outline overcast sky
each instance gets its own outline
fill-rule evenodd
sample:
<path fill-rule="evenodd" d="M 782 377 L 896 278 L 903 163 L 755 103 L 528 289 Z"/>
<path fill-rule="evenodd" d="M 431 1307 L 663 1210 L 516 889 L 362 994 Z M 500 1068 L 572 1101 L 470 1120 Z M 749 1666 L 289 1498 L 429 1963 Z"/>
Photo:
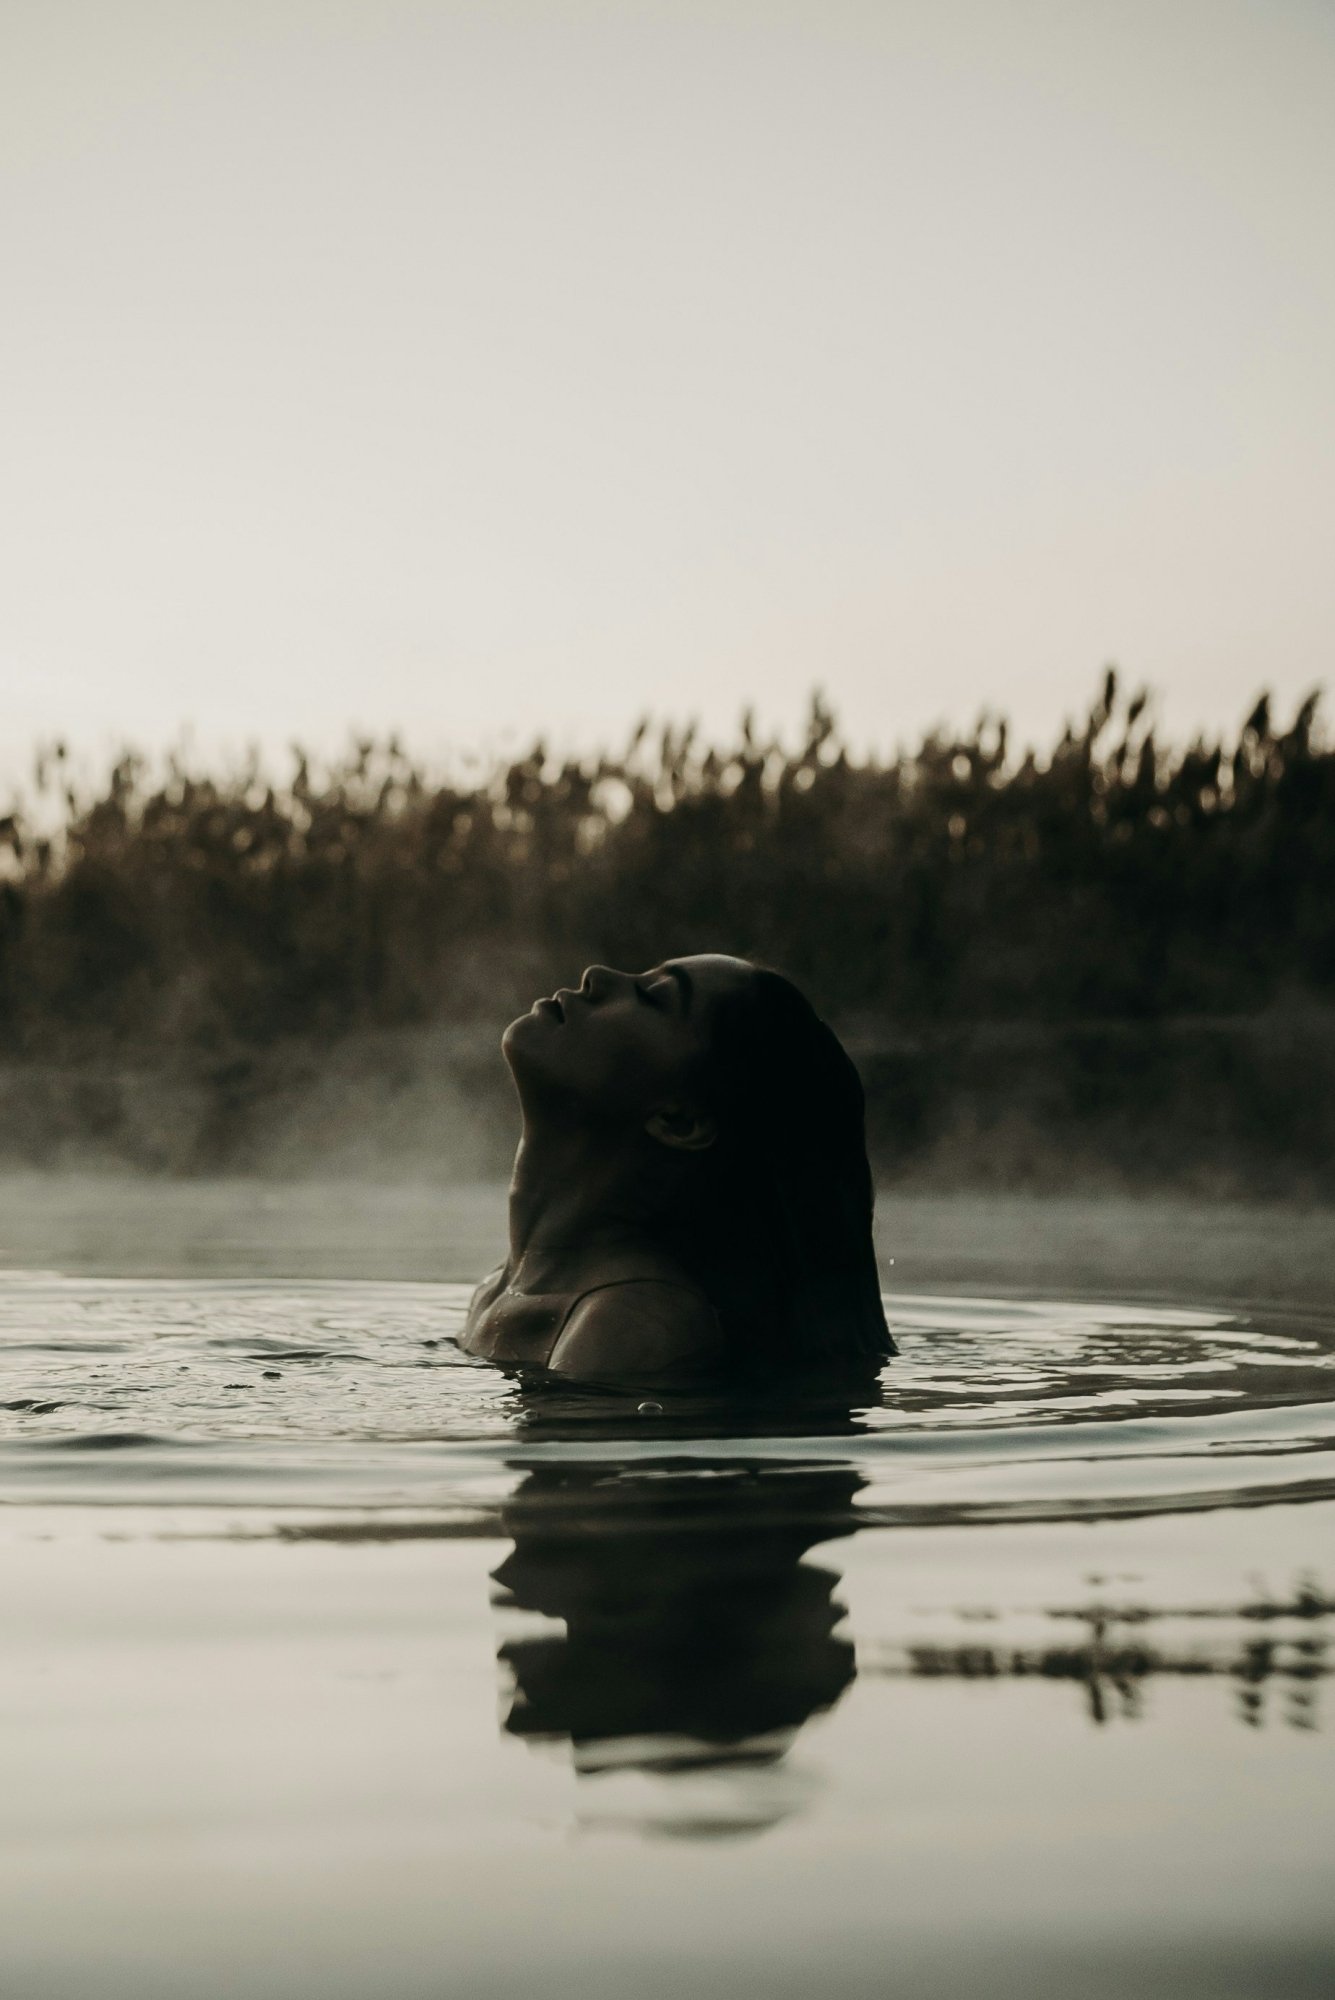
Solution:
<path fill-rule="evenodd" d="M 163 744 L 188 724 L 205 747 L 400 728 L 424 751 L 546 730 L 562 743 L 613 739 L 644 708 L 726 729 L 745 700 L 790 726 L 820 681 L 858 739 L 885 744 L 992 704 L 1042 738 L 1083 705 L 1108 659 L 1161 690 L 1170 726 L 1233 721 L 1263 681 L 1290 702 L 1331 670 L 1335 591 L 1335 7 L 1315 0 L 793 0 L 793 4 L 360 0 L 6 0 L 0 15 L 0 768 L 42 734 Z"/>

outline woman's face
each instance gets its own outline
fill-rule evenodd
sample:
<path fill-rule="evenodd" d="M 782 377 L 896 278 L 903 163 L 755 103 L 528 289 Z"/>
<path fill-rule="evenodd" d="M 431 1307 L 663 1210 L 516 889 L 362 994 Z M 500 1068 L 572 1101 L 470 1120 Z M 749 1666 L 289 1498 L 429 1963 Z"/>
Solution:
<path fill-rule="evenodd" d="M 526 1103 L 552 1096 L 572 1102 L 599 1121 L 639 1123 L 666 1106 L 677 1107 L 689 1098 L 692 1082 L 711 1043 L 713 1017 L 720 1003 L 740 992 L 754 975 L 748 962 L 718 954 L 669 959 L 650 971 L 635 975 L 596 965 L 587 969 L 577 989 L 562 988 L 551 998 L 541 999 L 506 1030 L 501 1046 Z"/>

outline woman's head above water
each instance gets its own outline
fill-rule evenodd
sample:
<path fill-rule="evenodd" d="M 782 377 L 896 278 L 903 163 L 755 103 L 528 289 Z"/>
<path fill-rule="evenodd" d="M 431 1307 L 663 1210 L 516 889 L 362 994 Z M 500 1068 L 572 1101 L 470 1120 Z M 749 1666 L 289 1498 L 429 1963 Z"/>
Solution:
<path fill-rule="evenodd" d="M 587 968 L 578 986 L 540 1000 L 507 1029 L 502 1044 L 529 1124 L 595 1132 L 602 1138 L 639 1138 L 678 1151 L 700 1150 L 714 1143 L 719 1126 L 710 1077 L 721 1022 L 753 998 L 757 980 L 778 978 L 734 957 L 704 955 L 665 961 L 652 971 L 635 975 L 598 965 Z"/>
<path fill-rule="evenodd" d="M 865 1149 L 862 1088 L 849 1056 L 797 987 L 780 974 L 738 958 L 711 954 L 670 959 L 639 975 L 594 965 L 575 988 L 563 988 L 511 1024 L 502 1041 L 525 1117 L 520 1157 L 562 1187 L 558 1206 L 569 1216 L 592 1211 L 643 1236 L 672 1258 L 713 1304 L 739 1360 L 761 1365 L 877 1362 L 893 1351 L 881 1307 L 871 1232 L 873 1196 Z"/>

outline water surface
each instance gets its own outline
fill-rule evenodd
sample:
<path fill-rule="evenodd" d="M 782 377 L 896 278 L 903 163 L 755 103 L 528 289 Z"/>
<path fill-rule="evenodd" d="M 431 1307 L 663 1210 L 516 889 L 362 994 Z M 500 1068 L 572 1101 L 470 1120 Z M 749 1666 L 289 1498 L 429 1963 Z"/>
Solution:
<path fill-rule="evenodd" d="M 0 1524 L 5 1582 L 0 1928 L 6 1991 L 26 1995 L 643 1993 L 868 1994 L 1328 1994 L 1335 1974 L 1335 1767 L 1327 1714 L 1335 1608 L 1335 1319 L 1308 1305 L 1259 1311 L 1189 1300 L 892 1294 L 886 1304 L 901 1350 L 873 1407 L 737 1409 L 526 1389 L 452 1347 L 469 1287 L 449 1283 L 11 1272 L 0 1278 Z"/>

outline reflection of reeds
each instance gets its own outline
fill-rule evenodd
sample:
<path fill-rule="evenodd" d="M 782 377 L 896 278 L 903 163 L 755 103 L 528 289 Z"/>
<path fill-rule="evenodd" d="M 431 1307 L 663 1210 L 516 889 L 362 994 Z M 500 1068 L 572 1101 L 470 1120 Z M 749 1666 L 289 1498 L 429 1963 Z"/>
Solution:
<path fill-rule="evenodd" d="M 1277 1131 L 1311 1161 L 1328 1156 L 1335 1073 L 1329 1030 L 1309 1003 L 1335 998 L 1335 748 L 1314 732 L 1315 696 L 1282 731 L 1262 698 L 1233 742 L 1170 747 L 1157 741 L 1143 696 L 1123 701 L 1111 674 L 1087 720 L 1044 757 L 1011 755 L 1004 723 L 984 722 L 968 737 L 935 736 L 888 761 L 853 758 L 819 699 L 800 745 L 761 740 L 748 722 L 732 746 L 708 748 L 689 730 L 639 731 L 620 756 L 557 761 L 539 745 L 512 762 L 443 781 L 430 777 L 395 743 L 365 743 L 321 773 L 300 753 L 284 783 L 251 766 L 225 777 L 123 757 L 100 786 L 80 787 L 59 749 L 39 758 L 33 795 L 0 821 L 0 1037 L 11 1062 L 175 1060 L 218 1109 L 207 1151 L 275 1081 L 264 1072 L 265 1051 L 446 1022 L 496 1021 L 594 959 L 639 966 L 674 951 L 720 946 L 764 956 L 796 975 L 863 1052 L 881 1124 L 901 1147 L 939 1135 L 943 1109 L 1005 1071 L 1001 1090 L 1028 1117 L 1051 1121 L 1051 1076 L 1070 1117 L 1095 1121 L 1141 1079 L 1146 1105 L 1162 1104 L 1164 1075 L 1190 1070 L 1188 1097 L 1205 1102 L 1202 1147 L 1229 1135 L 1228 1103 L 1244 1104 L 1242 1139 L 1264 1149 Z M 1279 1029 L 1166 1041 L 1154 1024 L 1254 1020 L 1282 1001 L 1288 1010 Z M 92 1126 L 118 1117 L 105 1082 L 79 1115 Z M 1268 1064 L 1266 1091 L 1253 1103 L 1246 1077 Z"/>
<path fill-rule="evenodd" d="M 1284 1688 L 1283 1719 L 1290 1727 L 1309 1731 L 1319 1727 L 1315 1684 L 1335 1672 L 1324 1629 L 1312 1629 L 1175 1648 L 1130 1635 L 1135 1629 L 1161 1621 L 1275 1621 L 1320 1628 L 1335 1611 L 1335 1601 L 1304 1581 L 1289 1600 L 1268 1600 L 1231 1607 L 1160 1608 L 1094 1605 L 1048 1609 L 1045 1617 L 1083 1624 L 1087 1635 L 1082 1643 L 1024 1646 L 978 1644 L 911 1644 L 884 1652 L 878 1659 L 860 1651 L 861 1671 L 886 1678 L 945 1678 L 974 1681 L 1035 1678 L 1082 1684 L 1091 1720 L 1101 1725 L 1116 1715 L 1133 1720 L 1143 1712 L 1143 1685 L 1155 1677 L 1222 1677 L 1236 1683 L 1239 1720 L 1255 1728 L 1265 1721 L 1267 1691 L 1274 1685 Z"/>

